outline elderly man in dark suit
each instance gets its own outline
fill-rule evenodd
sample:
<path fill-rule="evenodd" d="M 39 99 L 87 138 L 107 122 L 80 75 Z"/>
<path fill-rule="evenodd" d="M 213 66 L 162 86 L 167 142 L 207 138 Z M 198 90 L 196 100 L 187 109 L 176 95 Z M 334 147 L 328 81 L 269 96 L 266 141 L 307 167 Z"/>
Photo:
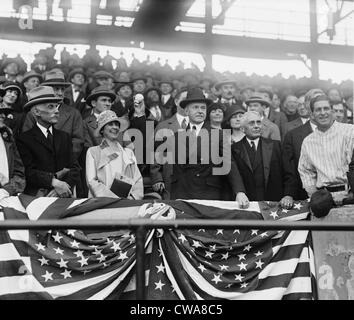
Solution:
<path fill-rule="evenodd" d="M 62 131 L 66 132 L 70 135 L 72 142 L 74 158 L 78 159 L 83 149 L 84 140 L 83 125 L 83 121 L 79 111 L 73 107 L 68 105 L 68 100 L 64 96 L 64 92 L 65 88 L 69 87 L 71 83 L 65 82 L 64 74 L 60 72 L 56 71 L 48 71 L 45 75 L 44 83 L 43 81 L 42 86 L 48 86 L 52 87 L 56 96 L 61 99 L 61 103 L 59 105 L 59 119 L 55 124 L 55 128 Z M 32 112 L 28 112 L 24 123 L 22 131 L 24 132 L 34 127 L 36 121 L 35 117 Z"/>
<path fill-rule="evenodd" d="M 24 107 L 25 110 L 31 109 L 32 113 L 35 117 L 36 121 L 35 125 L 29 130 L 21 134 L 17 140 L 18 149 L 24 164 L 27 184 L 24 193 L 31 195 L 38 196 L 73 197 L 74 188 L 79 180 L 79 166 L 74 158 L 72 146 L 72 140 L 69 134 L 63 131 L 55 129 L 54 126 L 58 121 L 59 117 L 58 105 L 62 99 L 57 97 L 51 87 L 45 86 L 40 86 L 30 91 L 29 100 Z"/>
<path fill-rule="evenodd" d="M 245 136 L 242 140 L 232 145 L 232 154 L 240 171 L 246 191 L 246 194 L 250 201 L 262 201 L 266 200 L 273 201 L 280 201 L 281 206 L 287 209 L 293 207 L 293 195 L 288 185 L 283 178 L 283 173 L 280 142 L 261 137 L 261 118 L 258 112 L 253 111 L 249 111 L 245 113 L 241 123 Z"/>
<path fill-rule="evenodd" d="M 235 196 L 241 207 L 247 207 L 249 202 L 244 192 L 245 191 L 241 177 L 235 162 L 231 161 L 231 154 L 226 151 L 231 151 L 223 142 L 221 130 L 213 129 L 205 122 L 208 105 L 213 101 L 205 98 L 200 88 L 190 88 L 187 93 L 186 99 L 180 102 L 180 106 L 185 109 L 186 114 L 189 118 L 189 125 L 186 131 L 177 132 L 173 137 L 169 137 L 166 146 L 175 145 L 167 152 L 172 151 L 172 156 L 169 160 L 173 162 L 173 171 L 171 177 L 171 199 L 198 199 L 221 200 L 235 200 Z M 221 157 L 217 160 L 215 156 Z"/>

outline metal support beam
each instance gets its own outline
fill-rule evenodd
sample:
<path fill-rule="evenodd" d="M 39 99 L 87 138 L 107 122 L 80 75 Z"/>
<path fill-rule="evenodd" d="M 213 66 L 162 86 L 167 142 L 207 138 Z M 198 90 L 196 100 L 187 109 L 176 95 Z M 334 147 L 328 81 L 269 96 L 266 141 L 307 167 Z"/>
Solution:
<path fill-rule="evenodd" d="M 317 38 L 318 40 L 317 32 L 318 34 L 317 27 L 317 0 L 309 0 L 310 12 L 310 35 L 311 43 L 312 45 L 316 45 L 318 43 Z M 319 60 L 317 56 L 316 52 L 312 52 L 308 57 L 312 60 L 311 61 L 312 78 L 317 79 L 319 79 Z"/>
<path fill-rule="evenodd" d="M 212 0 L 206 0 L 205 3 L 205 53 L 203 56 L 206 64 L 204 68 L 208 71 L 212 70 L 212 53 L 213 49 L 212 36 L 211 38 L 213 25 L 212 6 Z"/>

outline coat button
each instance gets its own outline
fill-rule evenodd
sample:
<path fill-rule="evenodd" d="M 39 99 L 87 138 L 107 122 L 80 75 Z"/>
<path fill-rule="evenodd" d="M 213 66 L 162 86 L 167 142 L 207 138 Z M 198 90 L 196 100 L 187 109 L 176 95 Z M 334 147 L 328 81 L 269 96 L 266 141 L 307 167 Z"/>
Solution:
<path fill-rule="evenodd" d="M 199 175 L 201 174 L 196 174 L 197 177 L 201 176 Z"/>

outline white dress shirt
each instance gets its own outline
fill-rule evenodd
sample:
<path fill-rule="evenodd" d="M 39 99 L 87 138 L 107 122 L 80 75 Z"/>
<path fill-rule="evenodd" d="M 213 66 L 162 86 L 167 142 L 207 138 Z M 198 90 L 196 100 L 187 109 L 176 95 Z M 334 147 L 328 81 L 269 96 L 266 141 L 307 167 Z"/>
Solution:
<path fill-rule="evenodd" d="M 246 137 L 247 140 L 251 148 L 252 148 L 252 146 L 251 142 L 254 142 L 255 144 L 256 150 L 258 149 L 259 139 L 260 138 L 257 138 L 253 140 L 250 139 Z"/>
<path fill-rule="evenodd" d="M 203 126 L 204 122 L 203 122 L 199 124 L 194 124 L 190 123 L 190 130 L 193 130 L 193 127 L 195 127 L 195 132 L 198 137 L 200 131 Z"/>
<path fill-rule="evenodd" d="M 182 123 L 184 119 L 186 122 L 187 127 L 189 123 L 189 117 L 187 116 L 183 116 L 178 113 L 176 113 L 176 117 L 180 127 L 182 127 Z"/>
<path fill-rule="evenodd" d="M 166 104 L 169 99 L 170 99 L 171 95 L 172 94 L 165 94 L 167 95 L 162 95 L 162 103 L 165 104 Z"/>
<path fill-rule="evenodd" d="M 47 131 L 49 129 L 43 126 L 37 122 L 37 125 L 44 135 L 46 139 L 48 134 Z M 53 134 L 53 129 L 51 125 L 49 128 L 50 133 Z"/>
<path fill-rule="evenodd" d="M 316 189 L 326 186 L 347 185 L 347 175 L 348 167 L 352 157 L 354 146 L 354 126 L 350 124 L 339 123 L 334 121 L 333 125 L 325 132 L 316 129 L 304 139 L 301 149 L 301 152 L 298 166 L 298 170 L 304 187 L 308 194 L 312 194 Z"/>

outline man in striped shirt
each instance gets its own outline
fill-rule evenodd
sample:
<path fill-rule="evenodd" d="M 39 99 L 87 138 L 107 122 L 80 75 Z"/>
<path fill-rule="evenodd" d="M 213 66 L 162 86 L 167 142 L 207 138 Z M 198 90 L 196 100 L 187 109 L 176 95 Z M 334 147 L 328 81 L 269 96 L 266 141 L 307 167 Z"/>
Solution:
<path fill-rule="evenodd" d="M 299 172 L 304 188 L 307 192 L 309 197 L 318 189 L 325 188 L 332 193 L 333 198 L 338 205 L 347 194 L 348 187 L 347 172 L 352 157 L 354 145 L 354 126 L 350 124 L 339 123 L 335 121 L 334 114 L 329 101 L 326 95 L 319 95 L 311 100 L 310 105 L 312 116 L 317 126 L 316 130 L 305 138 L 302 145 L 298 168 Z"/>

